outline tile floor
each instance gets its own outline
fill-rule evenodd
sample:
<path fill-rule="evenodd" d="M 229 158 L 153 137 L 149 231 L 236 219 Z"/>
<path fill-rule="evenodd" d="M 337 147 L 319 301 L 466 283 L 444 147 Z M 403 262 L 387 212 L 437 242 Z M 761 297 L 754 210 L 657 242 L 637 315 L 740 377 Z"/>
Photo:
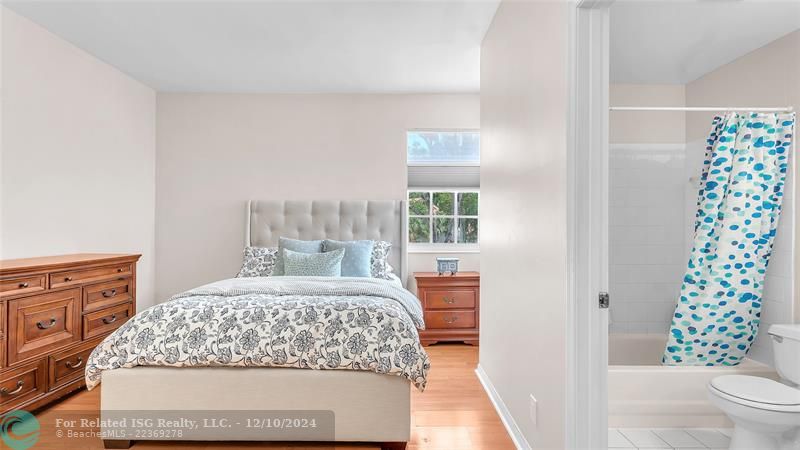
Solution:
<path fill-rule="evenodd" d="M 650 450 L 689 449 L 728 449 L 732 429 L 689 428 L 685 429 L 654 429 L 632 428 L 621 428 L 619 429 L 609 429 L 608 438 L 608 449 L 646 449 Z"/>

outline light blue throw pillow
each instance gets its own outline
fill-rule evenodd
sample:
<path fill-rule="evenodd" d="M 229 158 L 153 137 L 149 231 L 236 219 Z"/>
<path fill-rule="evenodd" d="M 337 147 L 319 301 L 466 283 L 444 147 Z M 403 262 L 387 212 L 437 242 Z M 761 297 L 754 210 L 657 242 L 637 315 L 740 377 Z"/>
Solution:
<path fill-rule="evenodd" d="M 342 261 L 345 254 L 345 249 L 341 249 L 324 253 L 302 253 L 284 249 L 283 254 L 285 276 L 308 276 L 337 277 L 341 276 Z"/>
<path fill-rule="evenodd" d="M 281 237 L 279 238 L 278 255 L 272 274 L 274 276 L 285 276 L 283 250 L 285 249 L 301 253 L 321 253 L 323 241 L 319 240 L 306 241 Z"/>
<path fill-rule="evenodd" d="M 371 261 L 374 242 L 370 240 L 342 241 L 329 240 L 323 240 L 323 252 L 329 252 L 341 249 L 345 250 L 341 268 L 341 276 L 346 277 L 371 277 Z"/>

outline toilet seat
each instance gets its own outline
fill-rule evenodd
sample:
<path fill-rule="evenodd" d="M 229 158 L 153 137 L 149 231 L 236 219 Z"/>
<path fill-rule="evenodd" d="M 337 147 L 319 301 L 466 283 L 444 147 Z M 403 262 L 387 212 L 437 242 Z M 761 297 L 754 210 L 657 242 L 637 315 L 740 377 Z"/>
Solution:
<path fill-rule="evenodd" d="M 725 375 L 714 378 L 709 384 L 711 390 L 722 397 L 739 404 L 765 410 L 780 412 L 800 413 L 800 389 L 796 389 L 773 380 L 767 378 L 741 375 Z"/>

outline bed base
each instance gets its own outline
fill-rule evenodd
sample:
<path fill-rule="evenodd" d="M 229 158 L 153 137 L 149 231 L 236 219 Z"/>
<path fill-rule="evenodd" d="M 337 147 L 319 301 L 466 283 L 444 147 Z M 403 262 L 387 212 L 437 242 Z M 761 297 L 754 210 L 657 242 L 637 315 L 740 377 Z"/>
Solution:
<path fill-rule="evenodd" d="M 112 439 L 103 440 L 106 448 L 129 448 L 132 442 L 124 438 L 132 436 L 133 440 L 307 442 L 371 443 L 385 450 L 402 450 L 410 439 L 410 383 L 406 378 L 363 371 L 223 367 L 195 368 L 137 367 L 104 371 L 101 386 L 101 433 Z M 250 430 L 218 428 L 185 429 L 180 436 L 158 437 L 135 437 L 113 419 L 129 417 L 128 426 L 137 417 L 167 417 L 171 414 L 185 415 L 194 419 L 203 418 L 233 417 L 238 414 L 250 414 L 254 411 L 267 416 L 276 412 L 324 412 L 330 419 L 324 434 L 314 434 L 300 428 L 275 430 L 263 429 Z"/>

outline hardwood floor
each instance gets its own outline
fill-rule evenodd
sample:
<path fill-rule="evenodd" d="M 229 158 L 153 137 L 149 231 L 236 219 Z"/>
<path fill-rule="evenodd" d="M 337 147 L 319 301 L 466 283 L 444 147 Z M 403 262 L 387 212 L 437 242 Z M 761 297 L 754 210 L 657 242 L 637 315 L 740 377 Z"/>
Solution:
<path fill-rule="evenodd" d="M 407 450 L 444 450 L 489 449 L 493 450 L 516 449 L 474 373 L 478 358 L 478 347 L 459 344 L 440 344 L 426 348 L 431 358 L 432 366 L 427 390 L 422 394 L 412 388 L 412 438 Z M 102 449 L 102 443 L 98 437 L 69 438 L 57 438 L 54 425 L 57 418 L 74 416 L 76 412 L 87 418 L 95 418 L 100 402 L 100 388 L 90 392 L 83 390 L 35 414 L 43 426 L 36 449 Z M 179 449 L 243 449 L 260 448 L 301 450 L 306 449 L 375 449 L 368 445 L 329 445 L 250 443 L 180 442 L 155 442 L 139 441 L 132 448 L 137 450 L 156 449 L 172 450 Z"/>

